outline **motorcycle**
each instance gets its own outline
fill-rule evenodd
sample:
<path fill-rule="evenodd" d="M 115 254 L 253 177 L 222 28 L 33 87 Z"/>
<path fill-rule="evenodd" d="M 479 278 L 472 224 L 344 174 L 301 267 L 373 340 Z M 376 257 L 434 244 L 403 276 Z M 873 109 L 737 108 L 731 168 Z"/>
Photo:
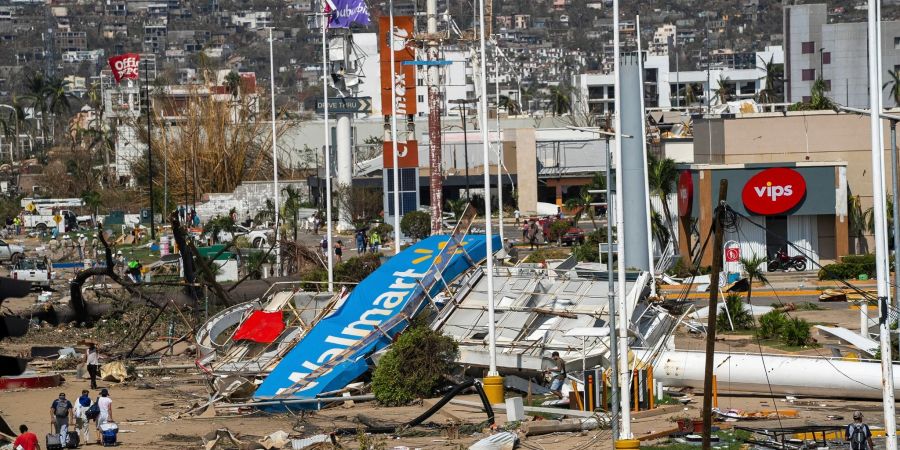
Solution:
<path fill-rule="evenodd" d="M 806 258 L 801 255 L 790 257 L 785 250 L 780 250 L 770 259 L 767 266 L 768 272 L 783 271 L 787 271 L 793 268 L 797 271 L 805 271 L 807 266 Z"/>

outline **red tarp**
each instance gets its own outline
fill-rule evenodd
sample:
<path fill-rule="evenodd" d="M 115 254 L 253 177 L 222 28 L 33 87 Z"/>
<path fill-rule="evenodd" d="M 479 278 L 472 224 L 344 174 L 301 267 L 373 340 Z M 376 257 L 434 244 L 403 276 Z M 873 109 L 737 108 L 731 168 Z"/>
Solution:
<path fill-rule="evenodd" d="M 271 343 L 284 331 L 285 327 L 283 320 L 283 311 L 274 312 L 254 311 L 241 325 L 232 338 L 236 341 L 239 340 L 248 340 L 260 343 Z"/>

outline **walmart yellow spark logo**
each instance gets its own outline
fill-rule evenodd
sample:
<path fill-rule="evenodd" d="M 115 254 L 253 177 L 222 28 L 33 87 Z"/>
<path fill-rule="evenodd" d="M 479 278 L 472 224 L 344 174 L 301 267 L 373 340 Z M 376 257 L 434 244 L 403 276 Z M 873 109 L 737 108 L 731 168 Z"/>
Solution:
<path fill-rule="evenodd" d="M 415 249 L 413 253 L 424 255 L 412 260 L 412 264 L 419 264 L 435 256 L 435 250 L 433 249 L 421 248 L 423 249 Z M 434 264 L 439 264 L 442 260 L 442 255 L 440 252 L 448 245 L 449 241 L 445 241 L 438 244 L 437 249 L 438 253 L 434 260 Z M 462 252 L 462 247 L 466 245 L 468 241 L 462 241 L 459 245 L 455 245 L 455 251 L 448 252 L 451 256 Z"/>

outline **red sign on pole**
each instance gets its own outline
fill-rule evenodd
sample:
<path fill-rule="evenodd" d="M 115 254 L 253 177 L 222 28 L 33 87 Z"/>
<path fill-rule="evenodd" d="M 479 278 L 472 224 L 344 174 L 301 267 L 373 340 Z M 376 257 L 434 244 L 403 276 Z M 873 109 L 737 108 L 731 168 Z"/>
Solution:
<path fill-rule="evenodd" d="M 688 170 L 682 170 L 679 176 L 678 186 L 678 210 L 680 218 L 690 215 L 692 210 L 693 190 L 693 180 L 691 172 Z"/>
<path fill-rule="evenodd" d="M 127 53 L 121 55 L 110 57 L 108 62 L 112 70 L 113 75 L 117 84 L 124 78 L 132 79 L 139 79 L 139 67 L 140 55 L 136 53 Z"/>
<path fill-rule="evenodd" d="M 732 247 L 725 250 L 725 262 L 732 263 L 740 261 L 740 248 L 736 247 Z"/>

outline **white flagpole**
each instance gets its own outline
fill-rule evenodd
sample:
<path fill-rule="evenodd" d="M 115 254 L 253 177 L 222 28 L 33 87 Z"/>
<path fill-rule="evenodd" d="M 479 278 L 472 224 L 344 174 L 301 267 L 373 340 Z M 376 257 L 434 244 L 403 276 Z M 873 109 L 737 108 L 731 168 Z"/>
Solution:
<path fill-rule="evenodd" d="M 274 213 L 275 229 L 275 238 L 276 272 L 279 277 L 281 273 L 280 231 L 280 225 L 279 221 L 280 215 L 279 211 L 280 203 L 279 199 L 280 195 L 280 190 L 278 184 L 278 164 L 277 147 L 276 124 L 275 92 L 274 73 L 273 38 L 272 29 L 270 26 L 269 32 L 270 68 L 271 111 L 272 129 L 272 146 L 273 168 L 273 179 L 274 201 L 275 209 Z"/>
<path fill-rule="evenodd" d="M 389 0 L 389 29 L 390 66 L 391 82 L 390 86 L 391 92 L 391 129 L 392 157 L 393 167 L 392 176 L 394 191 L 393 205 L 394 207 L 394 253 L 399 255 L 400 249 L 400 199 L 399 194 L 400 188 L 398 144 L 397 125 L 397 118 L 396 74 L 394 40 L 395 31 L 394 23 L 393 0 Z"/>
<path fill-rule="evenodd" d="M 326 34 L 328 23 L 328 15 L 322 14 L 322 26 L 323 74 L 323 101 L 324 105 L 325 161 L 326 205 L 326 227 L 328 288 L 328 292 L 334 292 L 334 278 L 333 274 L 334 264 L 334 259 L 333 255 L 334 251 L 332 227 L 332 203 L 331 172 L 330 143 L 329 109 L 328 92 L 328 71 L 327 67 L 328 55 L 328 48 Z"/>
<path fill-rule="evenodd" d="M 617 262 L 618 279 L 617 283 L 618 321 L 618 344 L 620 388 L 621 392 L 620 399 L 621 405 L 620 410 L 621 420 L 620 435 L 617 439 L 631 439 L 630 418 L 630 397 L 631 373 L 628 362 L 628 333 L 629 315 L 627 309 L 627 287 L 625 269 L 624 247 L 625 235 L 623 191 L 622 160 L 621 106 L 619 4 L 618 0 L 613 0 L 614 56 L 614 108 L 616 184 L 615 212 L 616 216 Z"/>
<path fill-rule="evenodd" d="M 500 96 L 499 89 L 499 65 L 500 61 L 499 54 L 499 42 L 494 40 L 495 52 L 494 50 L 495 62 L 494 72 L 495 82 L 496 112 L 496 133 L 497 167 L 498 206 L 498 225 L 501 245 L 505 245 L 504 234 L 503 211 L 503 193 L 502 174 L 503 162 L 502 158 L 503 154 L 499 113 L 499 100 Z"/>
<path fill-rule="evenodd" d="M 868 0 L 868 75 L 870 104 L 872 167 L 872 174 L 874 210 L 877 293 L 880 313 L 879 320 L 883 399 L 882 404 L 885 423 L 885 441 L 887 450 L 897 450 L 897 444 L 892 354 L 892 345 L 890 333 L 889 300 L 889 252 L 888 248 L 885 203 L 883 126 L 880 114 L 883 110 L 881 82 L 881 47 L 880 0 Z"/>
<path fill-rule="evenodd" d="M 489 145 L 487 107 L 486 57 L 484 0 L 479 0 L 480 20 L 480 73 L 481 77 L 480 82 L 481 97 L 479 105 L 480 109 L 480 123 L 482 138 L 484 171 L 483 172 L 485 215 L 486 270 L 487 274 L 489 353 L 489 377 L 496 377 L 500 375 L 497 369 L 496 340 L 493 279 L 493 254 L 491 204 L 489 162 Z"/>

